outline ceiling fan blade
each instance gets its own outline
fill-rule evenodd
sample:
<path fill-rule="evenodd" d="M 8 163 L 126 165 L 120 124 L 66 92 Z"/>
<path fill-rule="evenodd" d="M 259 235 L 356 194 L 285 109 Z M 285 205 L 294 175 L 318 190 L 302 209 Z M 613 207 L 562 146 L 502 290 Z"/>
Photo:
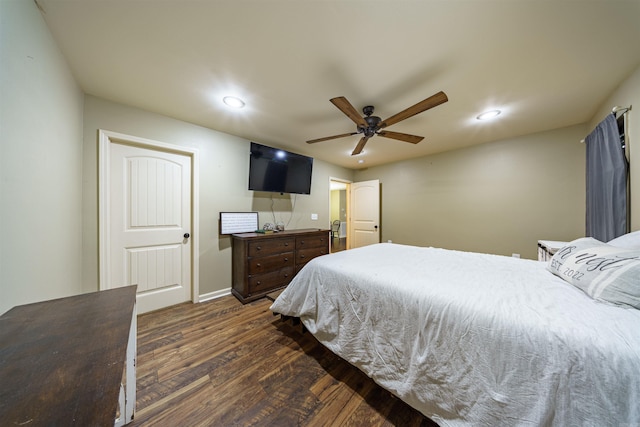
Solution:
<path fill-rule="evenodd" d="M 369 138 L 370 137 L 365 136 L 363 137 L 362 137 L 357 145 L 351 154 L 352 156 L 360 154 L 364 148 L 364 147 L 367 142 Z"/>
<path fill-rule="evenodd" d="M 389 126 L 413 116 L 448 101 L 448 96 L 443 92 L 441 91 L 428 98 L 382 121 L 379 126 L 380 129 Z"/>
<path fill-rule="evenodd" d="M 348 133 L 337 135 L 326 137 L 316 139 L 307 141 L 305 141 L 309 144 L 311 144 L 328 140 L 340 138 L 348 136 L 356 135 L 358 133 L 356 132 L 350 132 L 352 133 Z"/>
<path fill-rule="evenodd" d="M 353 106 L 345 97 L 337 97 L 330 100 L 330 101 L 354 122 L 360 126 L 365 127 L 368 125 L 364 119 Z"/>
<path fill-rule="evenodd" d="M 380 131 L 377 135 L 384 137 L 398 140 L 411 143 L 416 144 L 423 140 L 424 137 L 401 133 L 389 131 Z"/>

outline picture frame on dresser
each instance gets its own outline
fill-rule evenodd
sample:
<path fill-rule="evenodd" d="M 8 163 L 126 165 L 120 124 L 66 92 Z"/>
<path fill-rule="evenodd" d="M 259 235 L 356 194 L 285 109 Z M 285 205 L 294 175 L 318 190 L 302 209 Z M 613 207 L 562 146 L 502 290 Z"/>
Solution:
<path fill-rule="evenodd" d="M 219 235 L 230 235 L 236 233 L 254 232 L 254 231 L 258 230 L 259 224 L 258 212 L 219 212 Z"/>

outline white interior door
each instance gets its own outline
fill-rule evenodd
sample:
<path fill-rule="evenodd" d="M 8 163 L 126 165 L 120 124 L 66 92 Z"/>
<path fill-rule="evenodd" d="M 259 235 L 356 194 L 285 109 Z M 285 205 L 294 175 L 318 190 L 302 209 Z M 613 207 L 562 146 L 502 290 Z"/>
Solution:
<path fill-rule="evenodd" d="M 350 184 L 350 219 L 349 230 L 350 234 L 349 247 L 354 248 L 374 244 L 380 242 L 380 185 L 379 180 L 371 180 Z"/>
<path fill-rule="evenodd" d="M 137 298 L 138 312 L 142 313 L 192 300 L 192 246 L 191 157 L 177 153 L 112 142 L 109 149 L 107 220 L 109 225 L 108 240 L 108 271 L 106 284 L 101 284 L 101 288 L 111 288 L 136 284 L 138 293 Z"/>

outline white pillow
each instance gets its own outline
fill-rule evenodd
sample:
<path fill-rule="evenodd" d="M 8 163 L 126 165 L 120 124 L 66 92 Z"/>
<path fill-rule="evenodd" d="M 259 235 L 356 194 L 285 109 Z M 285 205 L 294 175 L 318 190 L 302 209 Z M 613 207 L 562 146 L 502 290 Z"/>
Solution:
<path fill-rule="evenodd" d="M 629 306 L 640 309 L 640 249 L 625 249 L 609 245 L 592 238 L 581 238 L 571 242 L 555 253 L 547 266 L 548 270 L 580 289 L 595 300 L 607 302 L 618 305 Z"/>
<path fill-rule="evenodd" d="M 609 241 L 608 244 L 614 246 L 621 248 L 640 249 L 640 230 L 628 233 L 618 237 Z"/>

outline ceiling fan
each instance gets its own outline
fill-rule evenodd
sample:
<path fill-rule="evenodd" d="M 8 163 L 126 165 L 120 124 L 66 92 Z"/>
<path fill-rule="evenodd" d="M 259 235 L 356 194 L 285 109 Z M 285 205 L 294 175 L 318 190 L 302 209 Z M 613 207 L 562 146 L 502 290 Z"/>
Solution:
<path fill-rule="evenodd" d="M 348 100 L 344 97 L 337 97 L 330 100 L 333 104 L 357 125 L 357 130 L 354 132 L 337 135 L 306 141 L 309 144 L 360 134 L 364 134 L 353 151 L 352 155 L 360 154 L 368 140 L 375 135 L 398 140 L 415 144 L 419 143 L 424 137 L 401 133 L 383 130 L 387 127 L 418 114 L 448 101 L 447 95 L 441 91 L 428 98 L 384 120 L 379 117 L 372 115 L 374 110 L 374 106 L 364 106 L 363 111 L 365 117 L 362 117 Z"/>

